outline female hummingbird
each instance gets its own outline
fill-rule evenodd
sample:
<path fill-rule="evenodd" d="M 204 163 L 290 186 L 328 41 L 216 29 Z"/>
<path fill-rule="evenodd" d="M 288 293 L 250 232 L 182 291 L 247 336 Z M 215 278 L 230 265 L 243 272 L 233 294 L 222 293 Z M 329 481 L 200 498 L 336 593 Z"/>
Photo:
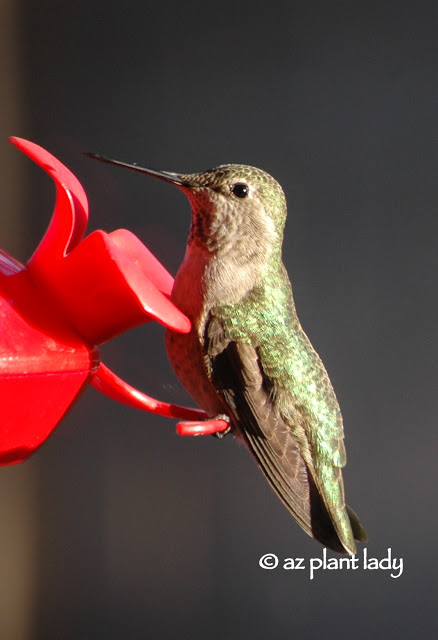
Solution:
<path fill-rule="evenodd" d="M 192 217 L 185 257 L 177 273 L 171 299 L 191 321 L 192 329 L 188 335 L 167 331 L 166 344 L 169 359 L 180 381 L 196 402 L 211 416 L 227 416 L 231 431 L 246 444 L 272 488 L 303 529 L 324 545 L 338 552 L 352 554 L 356 552 L 355 540 L 366 541 L 367 535 L 356 514 L 345 504 L 342 471 L 346 461 L 342 417 L 335 393 L 323 364 L 303 330 L 297 316 L 290 282 L 282 260 L 283 233 L 287 212 L 285 196 L 279 182 L 261 169 L 243 165 L 224 165 L 192 175 L 152 170 L 93 155 L 96 159 L 130 168 L 159 178 L 177 186 L 185 193 L 191 203 Z"/>

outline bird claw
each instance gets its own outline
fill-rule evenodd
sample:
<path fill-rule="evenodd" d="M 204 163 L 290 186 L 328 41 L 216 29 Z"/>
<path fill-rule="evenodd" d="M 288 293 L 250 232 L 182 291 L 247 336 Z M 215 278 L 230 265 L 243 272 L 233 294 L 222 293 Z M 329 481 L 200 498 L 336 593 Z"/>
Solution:
<path fill-rule="evenodd" d="M 214 432 L 211 434 L 215 437 L 221 439 L 231 432 L 231 425 L 229 417 L 225 414 L 220 414 L 214 417 L 214 423 L 221 423 L 221 429 Z M 226 423 L 227 426 L 224 428 L 222 427 L 222 423 Z"/>

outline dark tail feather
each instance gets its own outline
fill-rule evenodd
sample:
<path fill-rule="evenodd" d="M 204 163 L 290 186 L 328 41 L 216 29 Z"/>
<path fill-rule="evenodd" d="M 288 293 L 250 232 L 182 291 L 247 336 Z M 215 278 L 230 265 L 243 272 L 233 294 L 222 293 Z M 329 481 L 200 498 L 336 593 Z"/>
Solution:
<path fill-rule="evenodd" d="M 368 536 L 357 515 L 354 510 L 347 505 L 346 508 L 349 518 L 354 537 L 357 540 L 361 542 L 368 542 Z"/>

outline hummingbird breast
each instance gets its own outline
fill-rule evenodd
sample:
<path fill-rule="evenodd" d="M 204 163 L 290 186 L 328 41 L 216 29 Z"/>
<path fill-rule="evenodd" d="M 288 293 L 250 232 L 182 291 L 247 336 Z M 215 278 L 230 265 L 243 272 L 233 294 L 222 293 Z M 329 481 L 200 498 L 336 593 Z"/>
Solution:
<path fill-rule="evenodd" d="M 260 252 L 260 248 L 252 249 L 256 243 L 255 238 L 247 238 L 245 251 L 241 246 L 240 233 L 235 233 L 234 244 L 217 244 L 214 251 L 205 247 L 194 239 L 188 243 L 184 260 L 177 273 L 171 297 L 176 306 L 189 318 L 193 327 L 189 334 L 180 334 L 170 331 L 166 332 L 166 347 L 170 363 L 183 386 L 200 406 L 211 415 L 228 412 L 226 406 L 217 393 L 207 374 L 204 349 L 204 342 L 206 323 L 212 308 L 228 305 L 238 305 L 260 281 L 269 267 L 267 259 L 272 247 L 266 247 L 266 252 Z"/>
<path fill-rule="evenodd" d="M 190 333 L 186 334 L 177 333 L 170 330 L 166 330 L 166 348 L 169 360 L 178 378 L 186 390 L 201 407 L 210 415 L 216 415 L 225 412 L 226 408 L 216 392 L 206 373 L 203 346 L 203 341 L 206 319 L 211 308 L 217 299 L 217 295 L 214 291 L 219 286 L 209 286 L 213 281 L 208 267 L 212 260 L 211 255 L 208 259 L 200 252 L 188 252 L 177 274 L 172 293 L 172 300 L 179 309 L 190 319 L 192 326 Z"/>

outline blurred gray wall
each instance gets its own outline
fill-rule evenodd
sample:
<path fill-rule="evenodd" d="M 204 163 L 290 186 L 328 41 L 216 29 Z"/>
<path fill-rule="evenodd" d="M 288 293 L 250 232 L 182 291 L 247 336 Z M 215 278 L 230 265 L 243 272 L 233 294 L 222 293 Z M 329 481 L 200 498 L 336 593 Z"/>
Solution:
<path fill-rule="evenodd" d="M 90 229 L 128 227 L 174 272 L 182 258 L 189 224 L 189 207 L 182 194 L 163 183 L 92 162 L 80 152 L 93 151 L 159 168 L 189 172 L 231 161 L 261 166 L 282 182 L 290 205 L 283 258 L 292 277 L 299 318 L 330 372 L 344 415 L 348 461 L 345 477 L 348 502 L 358 511 L 370 535 L 368 555 L 383 559 L 389 547 L 405 566 L 402 576 L 393 580 L 387 571 L 323 571 L 311 582 L 306 571 L 262 571 L 257 561 L 267 551 L 285 557 L 320 558 L 323 548 L 303 534 L 265 484 L 249 455 L 231 439 L 178 439 L 172 422 L 117 405 L 90 388 L 33 460 L 13 471 L 24 483 L 33 469 L 37 528 L 33 541 L 37 572 L 31 616 L 34 639 L 49 640 L 140 638 L 243 639 L 336 636 L 341 639 L 432 637 L 434 627 L 436 463 L 436 302 L 437 12 L 436 2 L 277 2 L 261 7 L 244 3 L 168 3 L 30 0 L 20 5 L 19 55 L 25 72 L 21 94 L 26 117 L 6 133 L 25 136 L 48 148 L 73 170 L 85 186 L 90 200 Z M 188 402 L 166 362 L 161 327 L 148 325 L 103 347 L 104 362 L 148 393 L 178 402 Z M 4 134 L 1 156 L 12 163 L 32 194 L 22 235 L 29 253 L 47 226 L 54 200 L 51 181 L 7 144 Z M 9 492 L 9 470 L 3 470 L 2 495 Z"/>

